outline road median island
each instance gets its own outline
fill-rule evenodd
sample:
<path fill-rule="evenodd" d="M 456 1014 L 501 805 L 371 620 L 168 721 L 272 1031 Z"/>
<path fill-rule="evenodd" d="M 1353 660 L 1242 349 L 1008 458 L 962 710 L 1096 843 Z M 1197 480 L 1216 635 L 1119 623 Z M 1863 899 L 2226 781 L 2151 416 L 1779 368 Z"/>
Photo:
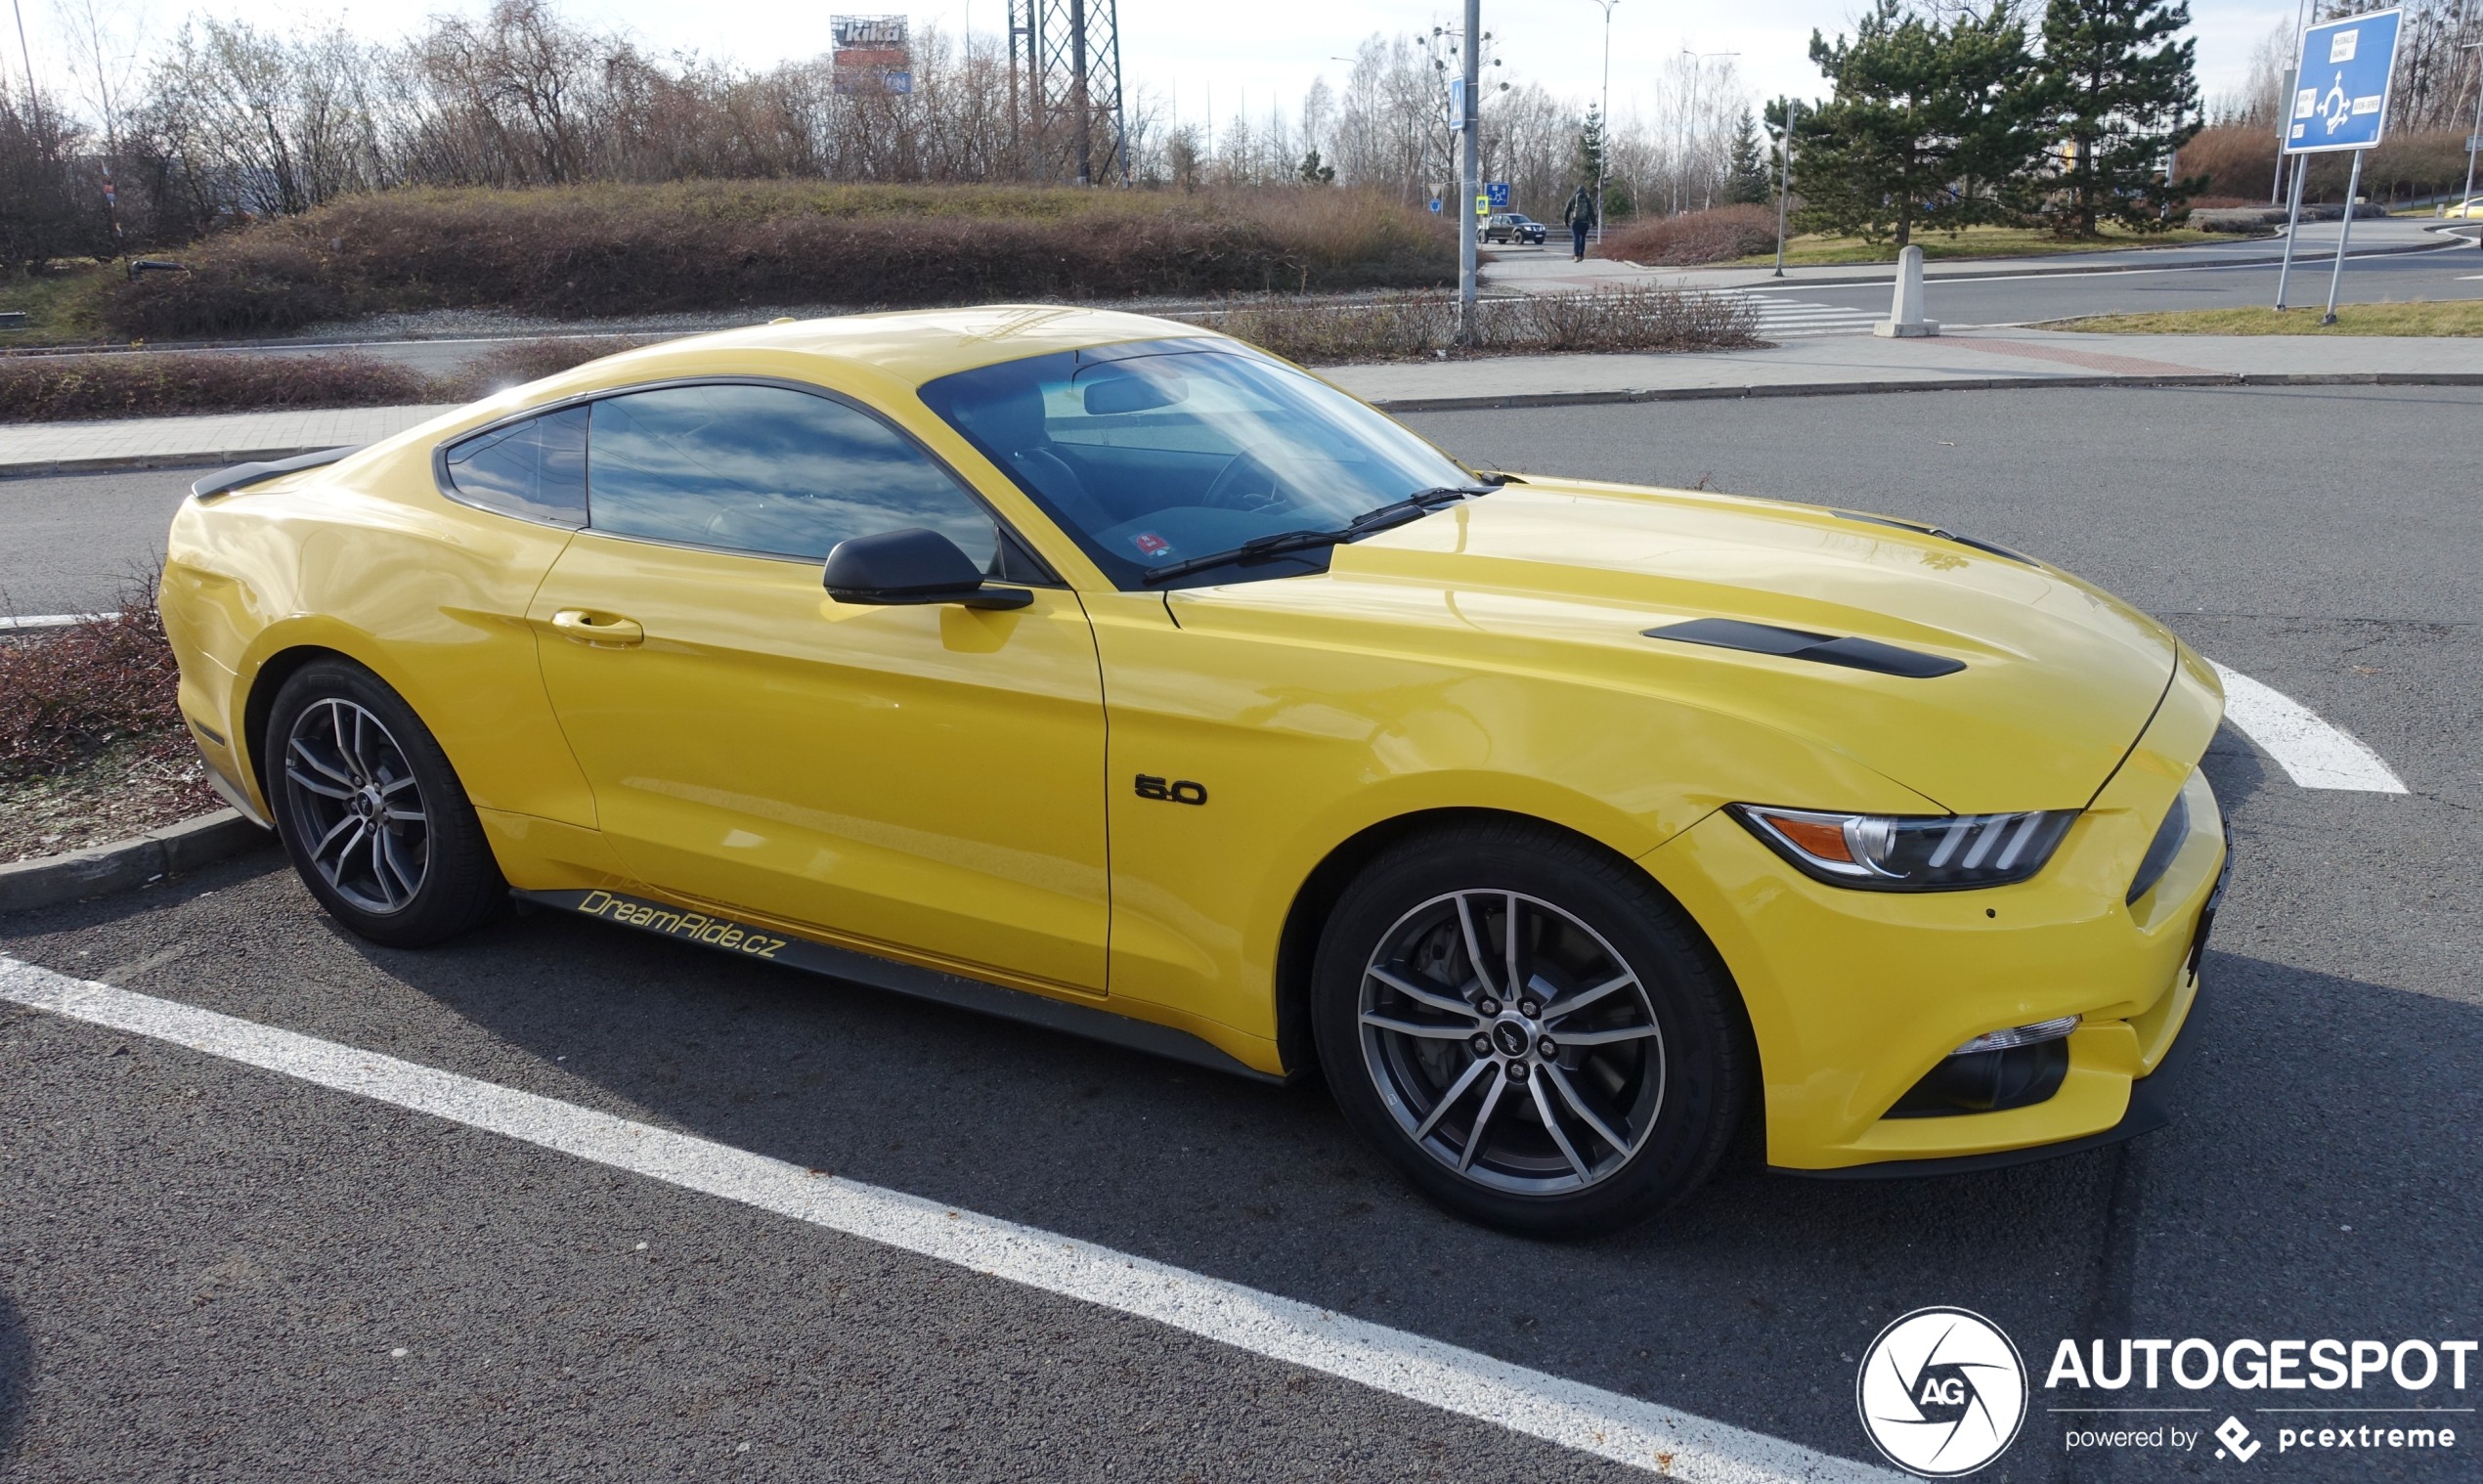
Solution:
<path fill-rule="evenodd" d="M 1395 198 L 1360 192 L 1306 193 L 1240 190 L 1178 195 L 995 186 L 864 186 L 747 181 L 496 190 L 414 190 L 362 195 L 205 240 L 180 255 L 181 271 L 144 274 L 101 288 L 89 314 L 112 337 L 152 340 L 282 334 L 370 313 L 478 308 L 564 319 L 806 303 L 896 308 L 998 301 L 1436 286 L 1455 282 L 1455 239 L 1448 228 Z"/>

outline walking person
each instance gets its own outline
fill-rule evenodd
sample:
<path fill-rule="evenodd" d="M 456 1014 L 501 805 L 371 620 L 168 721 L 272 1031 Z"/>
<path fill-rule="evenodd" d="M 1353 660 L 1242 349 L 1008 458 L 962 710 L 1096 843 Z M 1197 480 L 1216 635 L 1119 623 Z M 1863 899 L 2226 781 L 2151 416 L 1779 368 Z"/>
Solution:
<path fill-rule="evenodd" d="M 1565 212 L 1565 219 L 1570 228 L 1573 240 L 1573 261 L 1584 261 L 1589 234 L 1596 223 L 1597 205 L 1590 186 L 1583 183 L 1570 199 Z"/>

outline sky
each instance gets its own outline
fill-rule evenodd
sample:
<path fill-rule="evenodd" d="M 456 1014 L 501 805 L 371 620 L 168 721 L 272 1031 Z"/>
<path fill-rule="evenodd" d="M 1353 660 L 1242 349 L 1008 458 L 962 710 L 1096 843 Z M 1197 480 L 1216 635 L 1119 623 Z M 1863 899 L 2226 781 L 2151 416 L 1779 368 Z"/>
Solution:
<path fill-rule="evenodd" d="M 1435 0 L 1252 0 L 1233 11 L 1198 0 L 1119 0 L 1124 73 L 1132 90 L 1143 88 L 1160 111 L 1204 123 L 1211 101 L 1219 127 L 1244 106 L 1262 122 L 1272 101 L 1291 114 L 1315 77 L 1340 83 L 1355 46 L 1375 33 L 1420 32 L 1458 18 L 1461 6 Z M 1752 97 L 1824 92 L 1806 51 L 1813 27 L 1833 34 L 1850 25 L 1860 0 L 1618 0 L 1611 12 L 1611 96 L 1617 120 L 1651 103 L 1651 83 L 1665 61 L 1683 52 L 1727 53 Z M 826 51 L 831 13 L 905 10 L 920 24 L 996 34 L 1005 25 L 1008 0 L 886 0 L 849 6 L 774 0 L 553 0 L 570 18 L 629 31 L 657 52 L 690 52 L 757 66 Z M 38 75 L 55 75 L 66 44 L 61 6 L 91 4 L 160 38 L 194 11 L 282 27 L 319 24 L 332 17 L 374 39 L 395 38 L 433 12 L 480 12 L 488 0 L 449 0 L 394 5 L 255 0 L 14 0 L 22 7 Z M 1605 12 L 1598 0 L 1485 0 L 1482 22 L 1503 62 L 1502 76 L 1535 82 L 1584 103 L 1601 86 Z M 2252 47 L 2277 24 L 2292 22 L 2296 0 L 2191 0 L 2200 84 L 2208 98 L 2241 85 Z M 12 73 L 18 69 L 14 34 L 1 32 Z"/>

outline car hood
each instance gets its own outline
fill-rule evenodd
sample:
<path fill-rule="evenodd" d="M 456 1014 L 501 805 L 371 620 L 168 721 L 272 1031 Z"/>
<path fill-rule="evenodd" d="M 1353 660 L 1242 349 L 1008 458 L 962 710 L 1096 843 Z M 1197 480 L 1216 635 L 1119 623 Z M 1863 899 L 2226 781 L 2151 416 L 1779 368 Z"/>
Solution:
<path fill-rule="evenodd" d="M 1182 593 L 1213 607 L 1311 608 L 1366 632 L 1368 641 L 1577 676 L 1739 715 L 1836 751 L 1951 810 L 1974 812 L 2085 807 L 2127 755 L 2172 681 L 2179 644 L 2159 623 L 2062 571 L 1929 532 L 1820 508 L 1700 493 L 1530 479 L 1334 550 L 1327 578 L 1243 584 Z M 1801 659 L 1648 637 L 1643 631 L 1707 617 L 1867 639 L 1963 663 L 1963 670 L 1920 679 Z"/>

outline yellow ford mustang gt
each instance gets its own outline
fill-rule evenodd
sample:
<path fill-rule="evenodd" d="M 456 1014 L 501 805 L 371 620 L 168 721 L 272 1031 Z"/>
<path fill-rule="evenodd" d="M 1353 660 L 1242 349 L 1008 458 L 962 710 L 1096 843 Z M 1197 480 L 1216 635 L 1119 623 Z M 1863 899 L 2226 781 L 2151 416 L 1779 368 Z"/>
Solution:
<path fill-rule="evenodd" d="M 357 934 L 400 946 L 435 942 L 518 900 L 1278 1079 L 1322 1071 L 1351 1123 L 1428 1196 L 1470 1218 L 1543 1235 L 1609 1229 L 1683 1196 L 1755 1116 L 1771 1166 L 1813 1174 L 1966 1168 L 2107 1141 L 2161 1122 L 2150 1077 L 2183 1027 L 2227 852 L 2219 807 L 2197 767 L 2222 713 L 2214 674 L 2155 621 L 2049 565 L 1938 529 L 1830 508 L 1472 470 L 1320 379 L 1224 336 L 1122 313 L 1007 307 L 779 324 L 628 352 L 493 398 L 369 448 L 226 471 L 199 482 L 174 522 L 161 600 L 188 719 L 221 787 L 280 832 L 311 894 Z"/>

